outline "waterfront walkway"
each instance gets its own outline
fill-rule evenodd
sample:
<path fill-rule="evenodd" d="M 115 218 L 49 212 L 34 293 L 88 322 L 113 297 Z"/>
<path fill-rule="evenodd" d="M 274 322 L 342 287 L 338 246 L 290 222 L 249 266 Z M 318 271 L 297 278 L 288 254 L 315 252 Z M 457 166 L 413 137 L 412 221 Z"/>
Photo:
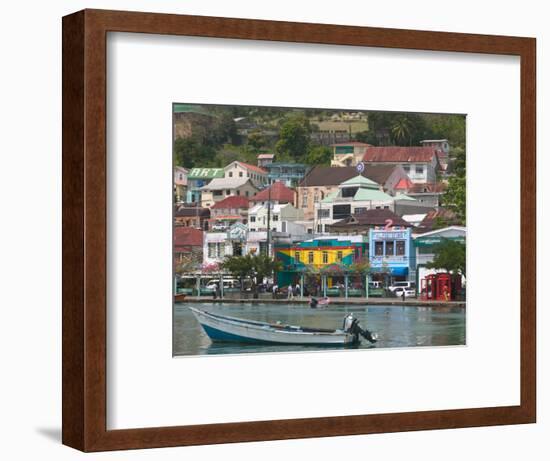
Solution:
<path fill-rule="evenodd" d="M 345 297 L 330 297 L 330 305 L 353 305 L 374 306 L 379 305 L 399 307 L 404 306 L 429 307 L 431 308 L 446 307 L 465 307 L 465 301 L 428 301 L 409 298 L 404 301 L 400 298 L 393 297 L 389 298 L 371 297 L 367 298 L 363 297 L 343 298 Z M 213 299 L 212 297 L 204 296 L 186 296 L 185 299 L 177 301 L 187 303 L 191 302 L 210 303 L 252 303 L 259 304 L 263 303 L 276 304 L 305 304 L 309 303 L 310 297 L 295 297 L 292 299 L 273 299 L 272 297 L 264 295 L 257 299 L 249 298 L 241 298 L 229 297 Z"/>

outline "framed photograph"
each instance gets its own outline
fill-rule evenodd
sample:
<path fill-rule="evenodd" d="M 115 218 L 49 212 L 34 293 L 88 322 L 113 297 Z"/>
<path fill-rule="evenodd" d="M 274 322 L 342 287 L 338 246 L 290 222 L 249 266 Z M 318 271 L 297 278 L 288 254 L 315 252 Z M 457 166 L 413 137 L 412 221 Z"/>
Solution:
<path fill-rule="evenodd" d="M 535 39 L 527 38 L 84 9 L 63 19 L 63 443 L 82 452 L 528 423 L 536 421 L 536 174 Z"/>

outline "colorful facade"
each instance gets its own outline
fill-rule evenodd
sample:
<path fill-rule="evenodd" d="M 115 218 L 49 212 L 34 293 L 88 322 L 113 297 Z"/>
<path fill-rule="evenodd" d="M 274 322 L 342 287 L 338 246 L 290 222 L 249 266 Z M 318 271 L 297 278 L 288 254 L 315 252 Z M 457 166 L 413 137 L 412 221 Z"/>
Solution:
<path fill-rule="evenodd" d="M 389 229 L 380 228 L 369 230 L 369 260 L 371 268 L 371 272 L 385 278 L 396 280 L 415 280 L 416 256 L 410 228 Z"/>
<path fill-rule="evenodd" d="M 303 273 L 311 273 L 332 266 L 348 266 L 368 256 L 368 243 L 364 236 L 334 236 L 323 238 L 317 238 L 297 243 L 293 245 L 276 245 L 274 249 L 276 259 L 282 262 L 283 268 L 277 275 L 277 283 L 281 286 L 298 283 Z"/>

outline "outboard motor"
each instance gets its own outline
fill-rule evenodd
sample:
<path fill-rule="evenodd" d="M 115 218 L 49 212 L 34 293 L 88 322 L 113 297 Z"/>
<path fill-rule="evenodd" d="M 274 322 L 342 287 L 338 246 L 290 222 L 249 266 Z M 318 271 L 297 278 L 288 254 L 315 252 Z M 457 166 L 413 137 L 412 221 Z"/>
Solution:
<path fill-rule="evenodd" d="M 344 331 L 353 335 L 355 344 L 360 342 L 359 336 L 361 336 L 372 344 L 377 342 L 376 336 L 366 329 L 362 328 L 357 318 L 354 317 L 352 313 L 350 313 L 344 318 L 343 327 Z"/>

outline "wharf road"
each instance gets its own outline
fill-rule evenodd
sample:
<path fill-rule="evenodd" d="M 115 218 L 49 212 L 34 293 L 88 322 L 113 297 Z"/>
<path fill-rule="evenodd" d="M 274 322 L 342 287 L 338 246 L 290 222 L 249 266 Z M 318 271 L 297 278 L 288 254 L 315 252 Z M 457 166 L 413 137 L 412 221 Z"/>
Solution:
<path fill-rule="evenodd" d="M 384 306 L 398 307 L 409 306 L 414 307 L 433 308 L 466 307 L 466 301 L 433 301 L 419 300 L 415 298 L 408 298 L 404 301 L 400 298 L 392 297 L 388 298 L 384 297 L 369 297 L 368 299 L 364 297 L 352 297 L 348 298 L 340 297 L 330 297 L 330 305 L 342 305 L 375 306 L 379 305 Z M 261 304 L 263 303 L 289 305 L 287 304 L 309 304 L 310 297 L 301 297 L 297 296 L 292 299 L 284 298 L 273 299 L 270 295 L 261 294 L 257 299 L 250 298 L 228 297 L 214 299 L 210 296 L 185 296 L 184 300 L 179 297 L 176 302 L 181 303 L 248 303 Z"/>

